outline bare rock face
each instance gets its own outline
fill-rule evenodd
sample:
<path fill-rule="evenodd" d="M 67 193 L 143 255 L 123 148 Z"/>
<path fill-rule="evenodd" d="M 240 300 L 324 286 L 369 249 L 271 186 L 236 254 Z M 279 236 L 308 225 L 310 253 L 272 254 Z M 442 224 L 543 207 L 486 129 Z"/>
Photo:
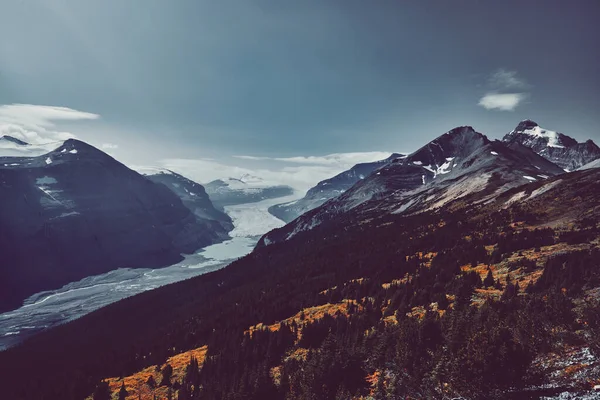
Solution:
<path fill-rule="evenodd" d="M 0 311 L 8 310 L 19 306 L 26 297 L 40 291 L 57 288 L 69 282 L 122 267 L 161 267 L 180 261 L 183 253 L 190 253 L 201 247 L 224 240 L 227 230 L 215 221 L 203 220 L 186 208 L 178 196 L 162 184 L 155 183 L 127 167 L 101 151 L 81 141 L 70 139 L 49 153 L 33 157 L 0 157 L 0 252 L 2 259 L 0 266 Z"/>

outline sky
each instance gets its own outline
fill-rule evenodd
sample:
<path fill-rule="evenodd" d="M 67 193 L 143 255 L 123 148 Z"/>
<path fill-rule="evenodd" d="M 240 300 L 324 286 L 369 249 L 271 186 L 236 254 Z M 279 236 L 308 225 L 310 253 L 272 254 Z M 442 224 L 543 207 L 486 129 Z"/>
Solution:
<path fill-rule="evenodd" d="M 600 56 L 596 46 L 600 35 L 600 2 L 594 0 L 496 1 L 403 1 L 305 0 L 301 1 L 201 0 L 0 0 L 0 134 L 26 135 L 30 140 L 61 140 L 72 135 L 99 147 L 129 165 L 163 165 L 190 172 L 199 180 L 248 171 L 269 175 L 272 180 L 288 180 L 301 190 L 358 162 L 375 160 L 393 152 L 410 152 L 454 127 L 466 124 L 493 138 L 500 138 L 527 117 L 546 127 L 583 140 L 591 138 L 600 143 Z"/>

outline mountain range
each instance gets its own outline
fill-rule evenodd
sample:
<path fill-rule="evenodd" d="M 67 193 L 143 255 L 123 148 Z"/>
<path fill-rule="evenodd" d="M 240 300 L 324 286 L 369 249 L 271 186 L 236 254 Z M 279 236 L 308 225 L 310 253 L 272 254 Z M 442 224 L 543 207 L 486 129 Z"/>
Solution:
<path fill-rule="evenodd" d="M 263 200 L 270 199 L 292 195 L 294 191 L 290 186 L 284 185 L 271 185 L 267 183 L 262 179 L 248 174 L 246 174 L 238 178 L 217 179 L 204 185 L 206 191 L 214 205 L 218 208 L 222 209 L 226 206 L 258 202 Z"/>
<path fill-rule="evenodd" d="M 453 128 L 409 155 L 389 158 L 358 178 L 353 185 L 287 224 L 264 235 L 254 251 L 223 269 L 131 297 L 29 339 L 22 345 L 0 353 L 0 365 L 10 366 L 0 376 L 0 384 L 8 398 L 31 399 L 109 398 L 120 392 L 127 400 L 146 396 L 175 396 L 182 400 L 206 398 L 240 399 L 351 399 L 446 398 L 491 399 L 595 398 L 600 372 L 600 171 L 589 146 L 575 146 L 566 136 L 552 135 L 527 119 L 502 140 L 492 140 L 468 126 Z M 553 147 L 568 149 L 560 154 L 547 150 Z M 537 132 L 548 136 L 537 140 Z"/>
<path fill-rule="evenodd" d="M 300 216 L 343 194 L 355 184 L 367 177 L 373 172 L 393 162 L 406 161 L 411 164 L 408 158 L 412 159 L 415 186 L 408 183 L 399 183 L 399 189 L 417 188 L 419 172 L 423 185 L 427 180 L 443 176 L 447 178 L 456 177 L 458 171 L 451 173 L 457 163 L 453 161 L 457 150 L 468 152 L 467 148 L 459 143 L 457 147 L 453 145 L 446 146 L 444 136 L 457 136 L 457 128 L 438 138 L 409 156 L 394 153 L 387 159 L 372 163 L 358 164 L 332 178 L 322 181 L 308 191 L 302 199 L 273 206 L 269 210 L 272 214 L 286 222 L 290 222 Z M 501 143 L 496 142 L 493 146 L 505 149 L 500 158 L 504 160 L 511 150 L 516 150 L 520 157 L 531 158 L 531 153 L 521 148 L 526 147 L 555 165 L 551 165 L 538 159 L 535 168 L 539 170 L 543 165 L 547 174 L 532 170 L 522 171 L 524 179 L 534 180 L 566 171 L 573 171 L 600 158 L 600 148 L 591 140 L 581 143 L 564 134 L 542 128 L 533 120 L 523 120 L 514 129 L 504 136 Z M 354 194 L 344 194 L 343 199 L 353 197 L 352 204 L 371 197 L 370 189 L 374 192 L 380 190 L 379 183 L 371 183 L 379 179 L 373 177 L 367 187 L 360 189 Z M 324 212 L 328 214 L 337 212 L 341 203 L 348 200 L 341 199 Z M 411 175 L 403 166 L 405 172 L 399 172 L 394 168 L 394 179 L 399 179 L 398 174 Z M 464 140 L 477 142 L 481 137 L 474 138 L 466 136 Z M 498 156 L 498 152 L 490 149 L 488 154 Z M 507 177 L 509 185 L 514 182 L 511 177 Z M 522 167 L 521 160 L 512 160 Z M 564 171 L 557 171 L 556 166 L 560 167 Z M 437 178 L 436 184 L 444 179 Z M 488 161 L 495 159 L 488 156 Z M 317 222 L 313 220 L 309 225 Z M 409 205 L 414 207 L 414 202 Z M 501 145 L 506 145 L 508 149 Z"/>
<path fill-rule="evenodd" d="M 369 220 L 372 214 L 392 213 L 397 214 L 418 212 L 437 209 L 451 201 L 456 201 L 468 195 L 476 193 L 481 203 L 489 201 L 508 189 L 533 181 L 542 180 L 564 172 L 560 167 L 537 154 L 531 149 L 517 142 L 492 141 L 469 126 L 452 129 L 406 157 L 393 160 L 337 197 L 310 211 L 283 227 L 268 233 L 259 241 L 259 246 L 287 240 L 300 232 L 305 231 L 349 212 L 357 223 Z"/>

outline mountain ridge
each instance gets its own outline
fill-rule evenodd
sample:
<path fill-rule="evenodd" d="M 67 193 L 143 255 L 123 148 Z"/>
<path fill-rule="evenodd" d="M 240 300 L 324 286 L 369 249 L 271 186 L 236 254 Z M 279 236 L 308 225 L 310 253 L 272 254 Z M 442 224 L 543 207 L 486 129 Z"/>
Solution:
<path fill-rule="evenodd" d="M 266 245 L 288 239 L 300 231 L 308 230 L 341 214 L 352 211 L 357 219 L 368 218 L 362 214 L 385 212 L 405 213 L 436 208 L 471 193 L 480 192 L 492 197 L 503 191 L 532 180 L 544 179 L 563 172 L 559 167 L 519 143 L 505 143 L 498 141 L 492 141 L 468 125 L 450 130 L 406 157 L 384 166 L 366 179 L 358 182 L 348 191 L 301 216 L 290 224 L 266 234 L 259 242 L 258 246 Z"/>

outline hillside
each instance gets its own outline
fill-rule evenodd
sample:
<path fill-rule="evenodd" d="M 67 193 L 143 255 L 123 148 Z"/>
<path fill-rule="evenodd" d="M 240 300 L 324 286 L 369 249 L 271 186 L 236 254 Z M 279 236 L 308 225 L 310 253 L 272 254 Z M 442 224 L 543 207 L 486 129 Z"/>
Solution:
<path fill-rule="evenodd" d="M 263 247 L 222 270 L 124 300 L 29 340 L 23 345 L 0 354 L 0 364 L 11 366 L 0 380 L 13 398 L 84 398 L 102 378 L 129 375 L 182 352 L 208 345 L 207 357 L 195 381 L 202 398 L 236 398 L 244 394 L 251 398 L 364 398 L 371 394 L 377 398 L 462 396 L 469 398 L 532 398 L 564 392 L 588 393 L 598 381 L 599 290 L 600 184 L 600 169 L 589 169 L 512 188 L 486 204 L 474 204 L 477 194 L 468 195 L 435 210 L 412 215 L 387 214 L 352 223 L 342 218 L 299 233 L 285 242 Z"/>

